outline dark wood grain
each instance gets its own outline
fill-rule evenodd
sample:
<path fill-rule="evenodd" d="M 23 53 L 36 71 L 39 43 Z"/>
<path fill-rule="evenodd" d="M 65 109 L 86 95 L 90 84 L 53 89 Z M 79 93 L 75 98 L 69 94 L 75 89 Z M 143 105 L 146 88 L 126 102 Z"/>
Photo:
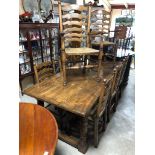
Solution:
<path fill-rule="evenodd" d="M 19 106 L 19 154 L 22 155 L 43 155 L 46 151 L 48 154 L 49 155 L 54 155 L 55 150 L 57 142 L 58 136 L 58 129 L 56 121 L 52 114 L 49 111 L 42 107 L 34 104 L 26 103 L 20 103 Z"/>

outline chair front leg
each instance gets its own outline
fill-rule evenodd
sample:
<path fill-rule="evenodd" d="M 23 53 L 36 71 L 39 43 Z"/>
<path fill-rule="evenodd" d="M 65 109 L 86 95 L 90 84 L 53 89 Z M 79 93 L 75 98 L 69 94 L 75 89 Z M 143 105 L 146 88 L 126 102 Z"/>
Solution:
<path fill-rule="evenodd" d="M 115 102 L 113 108 L 113 112 L 116 112 L 116 110 L 118 103 L 118 92 L 117 90 L 115 97 Z"/>
<path fill-rule="evenodd" d="M 106 129 L 107 123 L 107 106 L 106 106 L 103 116 L 103 131 L 107 130 Z"/>
<path fill-rule="evenodd" d="M 112 99 L 111 96 L 108 102 L 107 109 L 107 123 L 109 123 L 110 119 L 111 108 L 112 100 Z"/>
<path fill-rule="evenodd" d="M 94 124 L 94 148 L 95 146 L 97 149 L 99 141 L 98 133 L 99 131 L 98 132 L 99 119 L 98 117 L 95 117 Z"/>

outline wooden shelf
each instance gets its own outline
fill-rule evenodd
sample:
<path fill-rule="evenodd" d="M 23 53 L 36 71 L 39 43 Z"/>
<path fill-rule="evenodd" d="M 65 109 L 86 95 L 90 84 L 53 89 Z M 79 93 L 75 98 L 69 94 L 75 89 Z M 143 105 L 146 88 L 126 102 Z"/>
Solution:
<path fill-rule="evenodd" d="M 53 43 L 53 39 L 55 39 L 57 43 L 59 40 L 57 34 L 55 35 L 57 36 L 52 37 L 52 32 L 50 32 L 54 29 L 58 29 L 56 30 L 59 31 L 59 24 L 57 23 L 20 23 L 19 26 L 19 44 L 20 48 L 19 55 L 19 66 L 20 86 L 22 91 L 22 85 L 21 81 L 26 77 L 34 74 L 34 70 L 33 68 L 34 64 L 39 64 L 43 62 L 45 60 L 53 60 L 54 55 L 55 53 L 53 53 L 54 49 L 52 48 L 55 48 L 56 54 L 56 55 L 59 54 L 59 43 L 58 45 L 58 49 Z M 28 64 L 28 68 L 24 68 L 24 66 L 27 66 Z M 34 36 L 33 36 L 30 34 L 34 34 Z M 53 56 L 51 59 L 51 55 Z M 33 80 L 34 78 L 34 76 L 33 75 Z M 31 37 L 31 35 L 32 36 L 32 40 Z M 45 36 L 44 34 L 45 32 Z"/>

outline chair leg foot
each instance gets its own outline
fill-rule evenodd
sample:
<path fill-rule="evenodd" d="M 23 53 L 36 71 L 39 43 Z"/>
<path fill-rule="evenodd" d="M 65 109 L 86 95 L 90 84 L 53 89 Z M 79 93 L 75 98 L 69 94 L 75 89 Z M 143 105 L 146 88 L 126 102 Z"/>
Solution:
<path fill-rule="evenodd" d="M 103 131 L 105 131 L 107 126 L 107 106 L 103 115 Z"/>

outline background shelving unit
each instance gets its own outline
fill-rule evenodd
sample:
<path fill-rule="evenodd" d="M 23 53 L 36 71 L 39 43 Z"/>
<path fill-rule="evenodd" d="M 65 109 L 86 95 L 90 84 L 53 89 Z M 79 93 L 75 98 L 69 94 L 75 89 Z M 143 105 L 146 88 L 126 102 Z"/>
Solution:
<path fill-rule="evenodd" d="M 59 49 L 59 38 L 58 34 L 59 28 L 59 24 L 57 23 L 20 23 L 19 26 L 19 81 L 21 89 L 22 90 L 23 89 L 22 85 L 22 81 L 25 77 L 29 76 L 33 76 L 33 82 L 35 82 L 34 79 L 34 71 L 33 67 L 35 64 L 39 64 L 43 62 L 48 61 L 54 60 L 55 62 L 55 71 L 58 72 L 59 70 L 59 64 L 58 62 L 60 54 Z"/>

